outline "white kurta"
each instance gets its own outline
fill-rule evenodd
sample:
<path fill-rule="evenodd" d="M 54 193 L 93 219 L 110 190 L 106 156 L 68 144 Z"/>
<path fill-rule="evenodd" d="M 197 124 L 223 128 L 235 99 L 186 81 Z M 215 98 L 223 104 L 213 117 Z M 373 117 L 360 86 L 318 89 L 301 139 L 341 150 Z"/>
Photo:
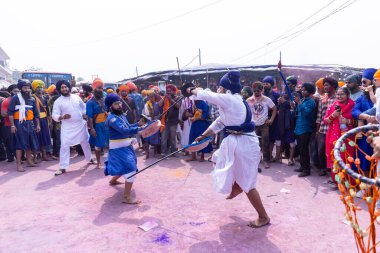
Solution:
<path fill-rule="evenodd" d="M 185 120 L 181 134 L 181 143 L 182 147 L 183 147 L 189 144 L 189 138 L 191 126 L 191 124 L 190 120 Z M 188 109 L 189 109 L 191 102 L 189 98 L 185 98 L 182 102 L 180 107 L 179 110 L 179 120 L 182 120 L 182 116 L 185 110 Z"/>
<path fill-rule="evenodd" d="M 247 193 L 256 187 L 256 181 L 261 154 L 258 138 L 244 135 L 234 135 L 230 134 L 228 137 L 224 138 L 218 150 L 212 155 L 212 161 L 216 164 L 212 173 L 215 188 L 218 192 L 226 194 L 231 192 L 234 181 L 241 187 L 243 191 Z M 218 106 L 220 115 L 210 126 L 214 133 L 218 133 L 226 126 L 235 126 L 240 125 L 245 121 L 246 115 L 246 109 L 242 100 L 243 98 L 238 94 L 220 94 L 203 90 L 197 92 L 197 99 L 204 100 Z"/>
<path fill-rule="evenodd" d="M 88 142 L 89 138 L 89 134 L 87 128 L 87 122 L 84 120 L 82 115 L 86 113 L 86 108 L 85 104 L 79 96 L 74 94 L 67 97 L 61 96 L 54 102 L 52 114 L 53 119 L 58 122 L 58 118 L 66 114 L 70 114 L 72 118 L 61 121 L 61 146 L 74 146 L 84 142 Z"/>

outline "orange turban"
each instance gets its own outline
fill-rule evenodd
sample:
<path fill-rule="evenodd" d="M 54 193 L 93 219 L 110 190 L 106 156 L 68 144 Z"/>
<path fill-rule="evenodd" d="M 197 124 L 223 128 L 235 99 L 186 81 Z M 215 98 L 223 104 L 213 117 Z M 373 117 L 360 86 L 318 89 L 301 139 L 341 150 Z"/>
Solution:
<path fill-rule="evenodd" d="M 55 92 L 56 88 L 56 86 L 55 85 L 51 85 L 46 89 L 44 90 L 49 94 L 51 94 Z"/>
<path fill-rule="evenodd" d="M 380 69 L 376 71 L 373 77 L 373 79 L 380 80 Z"/>
<path fill-rule="evenodd" d="M 315 84 L 317 88 L 321 89 L 324 88 L 324 83 L 323 82 L 324 78 L 322 78 L 318 79 L 318 80 Z"/>
<path fill-rule="evenodd" d="M 343 81 L 338 81 L 338 85 L 339 87 L 343 87 L 345 84 L 345 82 Z"/>
<path fill-rule="evenodd" d="M 93 81 L 92 86 L 93 89 L 95 89 L 99 87 L 103 87 L 104 85 L 103 81 L 99 78 L 95 78 Z"/>
<path fill-rule="evenodd" d="M 137 92 L 138 90 L 137 86 L 132 82 L 130 81 L 125 84 L 129 87 L 130 91 L 134 91 Z"/>
<path fill-rule="evenodd" d="M 119 88 L 119 92 L 123 91 L 127 91 L 129 93 L 130 92 L 130 88 L 125 84 L 121 85 Z"/>

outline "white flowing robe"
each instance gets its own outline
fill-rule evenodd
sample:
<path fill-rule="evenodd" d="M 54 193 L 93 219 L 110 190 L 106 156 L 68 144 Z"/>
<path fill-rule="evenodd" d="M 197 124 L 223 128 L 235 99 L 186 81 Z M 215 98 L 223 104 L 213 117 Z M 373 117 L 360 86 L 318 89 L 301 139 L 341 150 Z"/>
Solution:
<path fill-rule="evenodd" d="M 63 147 L 72 146 L 85 142 L 89 140 L 89 135 L 87 127 L 87 122 L 82 118 L 86 111 L 86 107 L 85 104 L 79 96 L 74 94 L 69 95 L 71 96 L 66 97 L 61 95 L 54 103 L 53 107 L 52 116 L 53 120 L 59 122 L 58 118 L 66 114 L 70 114 L 72 118 L 66 119 L 61 121 L 61 144 Z"/>
<path fill-rule="evenodd" d="M 212 173 L 215 190 L 224 194 L 230 193 L 232 189 L 232 185 L 236 182 L 241 187 L 243 191 L 247 193 L 252 189 L 256 188 L 256 181 L 261 154 L 258 138 L 244 135 L 236 135 L 230 134 L 228 137 L 224 138 L 218 150 L 212 155 L 212 161 L 216 164 Z M 243 102 L 243 98 L 238 94 L 220 94 L 202 90 L 197 93 L 196 99 L 203 100 L 219 106 L 219 110 L 220 116 L 209 126 L 215 134 L 224 129 L 225 126 L 236 126 L 240 125 L 245 121 L 246 115 L 246 108 Z"/>
<path fill-rule="evenodd" d="M 183 126 L 183 128 L 181 134 L 181 143 L 182 147 L 183 147 L 189 144 L 189 138 L 191 126 L 191 124 L 190 120 L 185 120 Z M 186 109 L 190 109 L 189 107 L 191 106 L 191 102 L 189 98 L 185 98 L 182 102 L 180 107 L 179 110 L 179 120 L 182 120 L 182 116 Z"/>

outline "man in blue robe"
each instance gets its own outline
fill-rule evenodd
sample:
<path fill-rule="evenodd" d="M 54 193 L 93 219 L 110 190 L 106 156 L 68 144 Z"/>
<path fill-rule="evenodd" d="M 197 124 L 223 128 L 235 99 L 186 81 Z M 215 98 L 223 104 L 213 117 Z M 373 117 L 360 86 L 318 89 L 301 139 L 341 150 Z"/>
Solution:
<path fill-rule="evenodd" d="M 109 175 L 113 176 L 110 182 L 111 185 L 121 184 L 116 180 L 122 176 L 125 180 L 125 187 L 123 199 L 123 203 L 130 204 L 138 204 L 142 201 L 137 200 L 136 197 L 131 194 L 132 187 L 135 177 L 129 178 L 133 174 L 138 171 L 137 166 L 137 160 L 133 145 L 137 140 L 132 136 L 137 134 L 139 129 L 139 124 L 142 124 L 142 121 L 131 125 L 123 114 L 122 105 L 119 96 L 113 93 L 109 93 L 105 99 L 105 105 L 109 108 L 110 112 L 106 122 L 106 126 L 109 130 L 109 151 L 107 160 L 105 163 L 105 176 Z"/>

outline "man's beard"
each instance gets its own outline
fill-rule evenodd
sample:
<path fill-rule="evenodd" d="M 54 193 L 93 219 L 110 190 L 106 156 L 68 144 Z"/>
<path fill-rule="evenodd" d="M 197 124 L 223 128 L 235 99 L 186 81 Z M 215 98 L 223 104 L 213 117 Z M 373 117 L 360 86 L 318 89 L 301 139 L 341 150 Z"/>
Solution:
<path fill-rule="evenodd" d="M 62 93 L 64 92 L 60 93 L 63 94 L 61 95 L 66 97 L 70 95 L 70 92 L 66 91 L 68 92 Z"/>
<path fill-rule="evenodd" d="M 271 90 L 271 87 L 265 87 L 264 90 L 264 94 L 269 94 Z"/>
<path fill-rule="evenodd" d="M 123 112 L 122 108 L 120 108 L 116 109 L 112 108 L 112 112 L 116 115 L 122 115 L 123 113 Z"/>
<path fill-rule="evenodd" d="M 31 97 L 31 96 L 30 92 L 27 92 L 21 91 L 21 94 L 24 99 L 24 100 L 32 98 Z"/>
<path fill-rule="evenodd" d="M 94 96 L 99 99 L 103 97 L 103 92 L 102 91 L 98 92 L 100 91 L 94 91 Z"/>

